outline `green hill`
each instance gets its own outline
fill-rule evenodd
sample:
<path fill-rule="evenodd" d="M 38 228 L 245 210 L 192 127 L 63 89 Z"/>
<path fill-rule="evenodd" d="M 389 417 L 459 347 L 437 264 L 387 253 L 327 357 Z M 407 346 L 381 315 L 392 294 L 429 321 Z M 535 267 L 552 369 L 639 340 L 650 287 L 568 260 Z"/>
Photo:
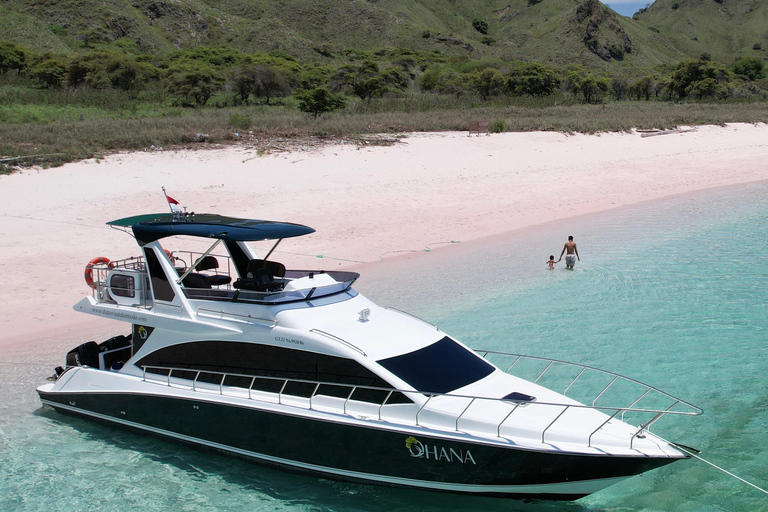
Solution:
<path fill-rule="evenodd" d="M 768 0 L 660 0 L 633 19 L 622 17 L 596 0 L 152 0 L 6 0 L 0 3 L 0 37 L 34 50 L 65 53 L 104 43 L 117 44 L 125 49 L 160 55 L 199 46 L 230 46 L 246 51 L 281 51 L 305 60 L 334 59 L 349 49 L 371 50 L 386 47 L 399 47 L 479 58 L 518 59 L 560 65 L 574 63 L 593 68 L 646 68 L 708 53 L 714 58 L 730 64 L 737 56 L 766 56 L 768 45 Z"/>
<path fill-rule="evenodd" d="M 706 52 L 714 59 L 729 65 L 740 57 L 757 57 L 768 61 L 768 0 L 657 0 L 652 6 L 635 16 L 640 25 L 661 35 L 682 52 L 692 57 L 698 57 Z"/>

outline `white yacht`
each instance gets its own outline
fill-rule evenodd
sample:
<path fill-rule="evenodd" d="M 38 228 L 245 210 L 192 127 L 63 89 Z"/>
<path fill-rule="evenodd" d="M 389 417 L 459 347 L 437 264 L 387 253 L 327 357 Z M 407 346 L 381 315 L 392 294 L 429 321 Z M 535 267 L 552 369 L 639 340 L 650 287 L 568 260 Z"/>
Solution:
<path fill-rule="evenodd" d="M 78 415 L 287 470 L 342 480 L 475 495 L 571 500 L 582 497 L 629 477 L 689 457 L 683 451 L 648 430 L 663 416 L 701 414 L 701 409 L 634 380 L 586 366 L 541 358 L 470 349 L 426 321 L 396 310 L 377 306 L 352 288 L 358 273 L 290 270 L 270 257 L 281 240 L 314 232 L 313 228 L 296 224 L 177 212 L 123 218 L 107 224 L 132 232 L 141 249 L 136 256 L 115 261 L 96 257 L 86 268 L 86 280 L 93 292 L 74 306 L 77 311 L 128 323 L 122 334 L 100 343 L 88 342 L 70 351 L 55 380 L 37 388 L 42 402 L 60 412 Z M 208 238 L 213 244 L 203 253 L 166 250 L 160 243 L 180 236 Z M 259 256 L 248 242 L 274 240 L 270 252 Z"/>

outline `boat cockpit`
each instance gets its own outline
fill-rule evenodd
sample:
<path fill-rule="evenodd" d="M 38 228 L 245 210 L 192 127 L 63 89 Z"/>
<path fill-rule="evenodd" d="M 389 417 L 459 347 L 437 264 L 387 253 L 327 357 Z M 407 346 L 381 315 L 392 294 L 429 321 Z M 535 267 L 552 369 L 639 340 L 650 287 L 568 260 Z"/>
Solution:
<path fill-rule="evenodd" d="M 243 302 L 271 305 L 314 299 L 348 291 L 360 274 L 344 271 L 302 270 L 289 270 L 281 263 L 270 258 L 278 244 L 285 238 L 305 235 L 315 231 L 311 228 L 299 224 L 241 219 L 205 214 L 157 214 L 131 217 L 110 222 L 110 226 L 125 230 L 130 228 L 142 251 L 141 255 L 113 261 L 103 258 L 95 258 L 86 268 L 86 281 L 94 290 L 94 296 L 98 302 L 137 307 L 151 307 L 156 301 L 173 302 L 177 293 L 181 293 L 188 299 Z M 160 239 L 181 235 L 213 239 L 213 243 L 205 252 L 186 251 L 171 251 L 160 245 Z M 274 240 L 274 244 L 264 257 L 259 257 L 246 242 Z"/>

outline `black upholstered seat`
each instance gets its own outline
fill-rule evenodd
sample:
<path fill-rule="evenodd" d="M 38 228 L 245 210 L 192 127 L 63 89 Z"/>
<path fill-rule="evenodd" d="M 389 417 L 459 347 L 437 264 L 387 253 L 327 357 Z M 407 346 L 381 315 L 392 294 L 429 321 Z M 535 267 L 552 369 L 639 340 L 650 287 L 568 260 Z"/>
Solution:
<path fill-rule="evenodd" d="M 208 279 L 211 285 L 216 286 L 225 285 L 231 282 L 231 277 L 226 275 L 220 275 L 216 272 L 219 267 L 218 260 L 214 257 L 209 255 L 205 257 L 200 261 L 195 268 L 198 272 L 208 270 L 213 270 L 214 274 L 204 274 Z"/>

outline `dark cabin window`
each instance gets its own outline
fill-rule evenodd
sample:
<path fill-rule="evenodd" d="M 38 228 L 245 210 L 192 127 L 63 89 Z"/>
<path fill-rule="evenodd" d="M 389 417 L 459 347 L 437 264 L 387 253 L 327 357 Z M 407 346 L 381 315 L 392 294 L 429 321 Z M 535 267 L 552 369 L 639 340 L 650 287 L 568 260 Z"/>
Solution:
<path fill-rule="evenodd" d="M 381 360 L 378 363 L 417 390 L 424 393 L 448 393 L 477 381 L 491 374 L 495 370 L 492 365 L 446 336 L 438 342 L 413 352 Z"/>
<path fill-rule="evenodd" d="M 174 300 L 175 294 L 165 273 L 154 251 L 150 248 L 145 248 L 144 250 L 147 267 L 150 275 L 153 293 L 156 300 L 161 300 L 170 302 Z"/>
<path fill-rule="evenodd" d="M 165 368 L 190 369 L 186 372 L 174 371 L 172 376 L 220 384 L 222 373 L 256 376 L 251 385 L 252 377 L 227 376 L 224 385 L 241 387 L 276 393 L 282 391 L 286 394 L 308 397 L 314 392 L 315 384 L 311 383 L 290 382 L 283 387 L 286 379 L 330 383 L 319 387 L 316 394 L 343 398 L 347 398 L 355 386 L 365 386 L 392 389 L 391 385 L 354 360 L 294 349 L 242 342 L 198 341 L 165 347 L 147 355 L 135 364 L 139 367 L 150 366 Z M 392 393 L 387 400 L 390 391 L 363 389 L 356 389 L 350 399 L 380 404 L 410 403 L 410 399 L 400 393 Z M 147 371 L 167 375 L 167 370 L 148 369 Z"/>
<path fill-rule="evenodd" d="M 135 282 L 134 277 L 120 274 L 114 274 L 110 279 L 110 293 L 116 296 L 134 298 L 135 296 Z"/>

